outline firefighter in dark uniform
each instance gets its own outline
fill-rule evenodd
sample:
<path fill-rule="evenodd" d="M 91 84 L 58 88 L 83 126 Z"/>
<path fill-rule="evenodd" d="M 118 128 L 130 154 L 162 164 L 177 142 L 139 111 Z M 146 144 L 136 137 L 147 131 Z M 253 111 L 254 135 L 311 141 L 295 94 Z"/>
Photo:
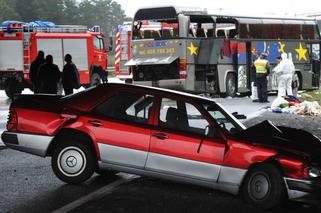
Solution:
<path fill-rule="evenodd" d="M 44 52 L 40 50 L 38 53 L 37 58 L 32 62 L 30 67 L 30 71 L 29 76 L 30 74 L 30 79 L 33 85 L 34 93 L 39 93 L 39 78 L 38 80 L 39 67 L 46 62 L 46 61 L 44 57 Z"/>
<path fill-rule="evenodd" d="M 62 82 L 65 93 L 65 95 L 68 95 L 73 94 L 73 88 L 77 89 L 80 87 L 79 78 L 79 74 L 77 69 L 75 65 L 72 61 L 72 57 L 70 54 L 66 54 L 65 57 L 66 64 L 64 66 L 62 74 Z"/>
<path fill-rule="evenodd" d="M 269 75 L 270 71 L 270 67 L 269 63 L 266 58 L 267 58 L 267 54 L 262 52 L 260 56 L 254 63 L 256 70 L 256 81 L 258 93 L 259 102 L 261 103 L 265 103 L 269 102 L 267 96 L 267 76 Z"/>
<path fill-rule="evenodd" d="M 61 74 L 57 65 L 55 64 L 53 64 L 53 56 L 51 55 L 47 55 L 46 58 L 46 63 L 40 66 L 39 71 L 38 77 L 40 85 L 40 93 L 53 94 L 57 94 L 57 85 L 60 81 L 61 77 Z"/>

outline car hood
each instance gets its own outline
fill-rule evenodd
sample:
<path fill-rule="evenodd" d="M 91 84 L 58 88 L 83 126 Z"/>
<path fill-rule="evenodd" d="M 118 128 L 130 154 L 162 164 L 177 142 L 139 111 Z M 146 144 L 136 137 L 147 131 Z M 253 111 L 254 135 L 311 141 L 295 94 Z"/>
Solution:
<path fill-rule="evenodd" d="M 239 132 L 234 135 L 237 139 L 246 141 L 255 144 L 259 144 L 265 146 L 271 147 L 275 149 L 285 151 L 289 153 L 303 155 L 309 157 L 312 161 L 317 163 L 321 166 L 321 140 L 314 135 L 306 131 L 298 129 L 280 126 L 276 126 L 267 120 L 256 125 Z"/>

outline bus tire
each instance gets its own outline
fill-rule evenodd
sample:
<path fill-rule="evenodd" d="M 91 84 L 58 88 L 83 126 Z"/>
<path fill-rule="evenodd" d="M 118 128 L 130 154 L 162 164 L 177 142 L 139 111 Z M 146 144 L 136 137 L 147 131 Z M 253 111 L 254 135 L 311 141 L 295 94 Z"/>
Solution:
<path fill-rule="evenodd" d="M 236 78 L 234 74 L 232 73 L 228 73 L 226 79 L 226 96 L 235 97 L 236 95 Z"/>
<path fill-rule="evenodd" d="M 11 98 L 15 95 L 13 94 L 21 94 L 22 91 L 19 86 L 18 82 L 14 79 L 8 79 L 5 83 L 5 92 L 8 97 Z"/>

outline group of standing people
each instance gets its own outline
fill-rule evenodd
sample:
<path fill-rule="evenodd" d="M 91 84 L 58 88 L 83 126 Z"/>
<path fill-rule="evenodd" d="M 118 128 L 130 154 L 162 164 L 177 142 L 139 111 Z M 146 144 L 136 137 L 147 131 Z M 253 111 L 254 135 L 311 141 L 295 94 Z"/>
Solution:
<path fill-rule="evenodd" d="M 72 57 L 70 54 L 66 54 L 64 59 L 66 63 L 63 68 L 62 74 L 60 71 L 58 66 L 53 63 L 53 55 L 48 55 L 44 59 L 44 51 L 39 51 L 36 59 L 32 63 L 30 69 L 30 79 L 33 85 L 34 93 L 57 94 L 58 90 L 58 85 L 62 79 L 63 87 L 66 95 L 73 94 L 73 88 L 78 89 L 80 86 L 79 78 L 79 74 L 77 69 L 75 65 L 72 61 Z"/>
<path fill-rule="evenodd" d="M 267 59 L 267 54 L 263 52 L 259 57 L 256 55 L 253 56 L 253 63 L 251 69 L 251 78 L 252 80 L 251 84 L 252 94 L 251 99 L 255 102 L 265 103 L 269 102 L 267 95 L 267 77 L 270 73 L 271 69 L 270 65 Z M 288 95 L 293 95 L 292 90 L 292 79 L 295 72 L 295 67 L 292 61 L 291 53 L 287 54 L 288 53 L 282 53 L 278 60 L 278 64 L 273 70 L 278 76 L 278 96 L 280 97 Z"/>

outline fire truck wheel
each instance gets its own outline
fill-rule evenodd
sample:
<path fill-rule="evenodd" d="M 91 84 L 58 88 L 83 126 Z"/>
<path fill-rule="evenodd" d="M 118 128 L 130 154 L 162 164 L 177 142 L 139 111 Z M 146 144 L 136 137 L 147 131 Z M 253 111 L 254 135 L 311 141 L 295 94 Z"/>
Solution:
<path fill-rule="evenodd" d="M 65 138 L 69 141 L 65 141 L 59 145 L 54 149 L 51 162 L 53 171 L 58 178 L 63 181 L 67 183 L 75 184 L 84 182 L 91 177 L 96 167 L 96 165 L 94 154 L 90 149 L 90 148 L 85 145 L 80 143 L 76 140 L 71 138 Z"/>
<path fill-rule="evenodd" d="M 19 94 L 23 91 L 19 88 L 19 86 L 16 80 L 12 79 L 10 79 L 6 81 L 5 86 L 5 91 L 6 95 L 10 98 L 12 98 L 14 94 Z"/>
<path fill-rule="evenodd" d="M 230 73 L 227 75 L 226 82 L 226 96 L 228 96 L 235 97 L 236 93 L 236 78 L 234 74 Z"/>
<path fill-rule="evenodd" d="M 97 73 L 93 73 L 91 76 L 90 82 L 90 86 L 95 86 L 101 84 L 101 79 L 99 74 Z"/>

